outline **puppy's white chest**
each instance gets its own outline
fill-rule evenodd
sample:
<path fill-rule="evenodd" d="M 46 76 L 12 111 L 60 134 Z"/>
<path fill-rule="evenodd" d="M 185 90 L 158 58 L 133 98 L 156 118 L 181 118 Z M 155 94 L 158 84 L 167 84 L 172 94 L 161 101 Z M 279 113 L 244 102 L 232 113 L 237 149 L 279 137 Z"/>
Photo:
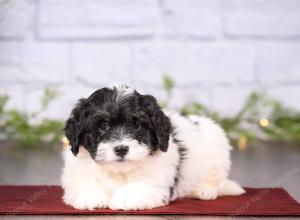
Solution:
<path fill-rule="evenodd" d="M 99 177 L 97 182 L 102 189 L 105 189 L 106 193 L 112 196 L 117 189 L 122 187 L 128 183 L 128 177 L 126 174 L 122 173 L 112 173 L 105 171 L 107 170 L 102 170 L 102 173 L 100 179 Z"/>

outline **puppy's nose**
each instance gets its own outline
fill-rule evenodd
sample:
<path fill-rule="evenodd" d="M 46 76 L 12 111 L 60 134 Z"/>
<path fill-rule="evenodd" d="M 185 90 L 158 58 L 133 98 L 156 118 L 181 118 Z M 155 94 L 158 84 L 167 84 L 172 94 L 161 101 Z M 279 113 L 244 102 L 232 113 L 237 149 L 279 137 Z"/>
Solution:
<path fill-rule="evenodd" d="M 118 156 L 123 157 L 128 153 L 129 149 L 129 147 L 125 145 L 119 145 L 115 147 L 114 148 L 114 153 Z"/>

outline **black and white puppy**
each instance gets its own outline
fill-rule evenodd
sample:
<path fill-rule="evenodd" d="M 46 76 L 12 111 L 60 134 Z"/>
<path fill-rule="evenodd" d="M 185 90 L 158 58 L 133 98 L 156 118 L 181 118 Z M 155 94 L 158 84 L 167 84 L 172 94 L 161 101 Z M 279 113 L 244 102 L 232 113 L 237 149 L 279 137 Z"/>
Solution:
<path fill-rule="evenodd" d="M 222 195 L 239 195 L 245 191 L 236 183 L 228 179 L 228 175 L 230 167 L 230 153 L 231 147 L 222 129 L 210 119 L 197 116 L 184 117 L 174 113 L 163 112 L 154 97 L 149 95 L 143 95 L 125 85 L 120 84 L 98 90 L 86 99 L 81 99 L 72 112 L 70 117 L 66 122 L 65 133 L 70 142 L 70 147 L 63 152 L 65 164 L 62 175 L 62 185 L 64 189 L 63 201 L 77 209 L 85 209 L 106 208 L 126 210 L 135 210 L 148 209 L 165 205 L 174 199 L 186 197 L 208 200 L 217 198 Z"/>

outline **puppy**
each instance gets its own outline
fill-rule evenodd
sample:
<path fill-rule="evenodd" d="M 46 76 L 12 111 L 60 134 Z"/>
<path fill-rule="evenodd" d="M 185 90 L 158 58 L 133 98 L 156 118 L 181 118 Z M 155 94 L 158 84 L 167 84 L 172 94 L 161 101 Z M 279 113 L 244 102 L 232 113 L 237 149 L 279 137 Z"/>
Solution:
<path fill-rule="evenodd" d="M 64 151 L 63 155 L 65 163 L 62 174 L 62 186 L 64 190 L 63 200 L 67 204 L 79 209 L 109 208 L 116 210 L 142 210 L 166 205 L 173 200 L 186 197 L 207 200 L 212 200 L 223 195 L 239 195 L 245 192 L 236 182 L 227 179 L 230 167 L 230 153 L 231 147 L 222 129 L 210 119 L 204 117 L 194 116 L 184 117 L 178 114 L 163 112 L 154 97 L 149 95 L 143 95 L 125 85 L 120 84 L 98 90 L 86 99 L 81 99 L 72 112 L 70 118 L 66 121 L 65 134 L 70 142 L 70 148 Z"/>

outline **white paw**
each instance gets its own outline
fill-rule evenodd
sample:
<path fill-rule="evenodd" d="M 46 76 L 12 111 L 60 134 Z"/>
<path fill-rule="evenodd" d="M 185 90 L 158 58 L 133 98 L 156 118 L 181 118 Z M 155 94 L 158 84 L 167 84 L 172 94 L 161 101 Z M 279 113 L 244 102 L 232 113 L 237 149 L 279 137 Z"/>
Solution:
<path fill-rule="evenodd" d="M 199 199 L 204 200 L 213 200 L 217 198 L 218 194 L 217 188 L 213 186 L 206 184 L 201 184 L 197 190 L 196 193 Z"/>
<path fill-rule="evenodd" d="M 86 209 L 93 210 L 97 208 L 104 208 L 108 207 L 109 201 L 109 197 L 104 193 L 100 192 L 90 193 L 82 192 L 82 194 L 71 197 L 70 195 L 65 195 L 64 198 L 64 202 L 69 205 L 77 209 Z"/>
<path fill-rule="evenodd" d="M 109 204 L 109 208 L 115 210 L 138 210 L 149 209 L 161 206 L 166 205 L 168 202 L 164 200 L 164 197 L 159 193 L 150 187 L 146 185 L 142 184 L 134 184 L 123 187 L 115 192 L 112 197 Z"/>
<path fill-rule="evenodd" d="M 246 192 L 245 191 L 238 183 L 237 183 L 231 180 L 226 179 L 228 180 L 223 181 L 219 188 L 219 192 L 217 193 L 220 195 L 240 195 Z"/>

